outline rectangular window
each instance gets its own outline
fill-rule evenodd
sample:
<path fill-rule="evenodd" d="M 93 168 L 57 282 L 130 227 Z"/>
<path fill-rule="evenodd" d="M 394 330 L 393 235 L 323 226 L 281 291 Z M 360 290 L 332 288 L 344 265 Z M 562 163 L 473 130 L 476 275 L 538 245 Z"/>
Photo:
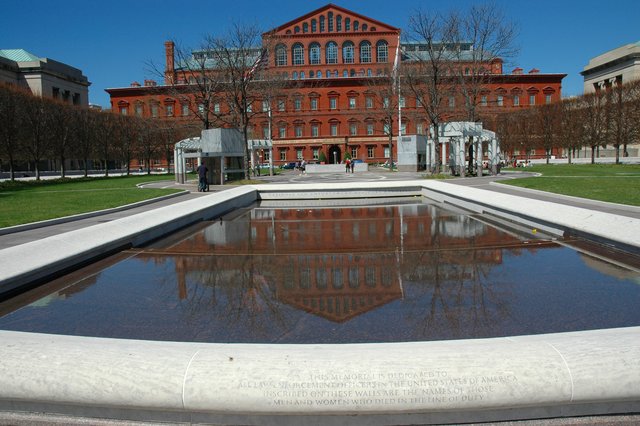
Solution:
<path fill-rule="evenodd" d="M 367 123 L 367 135 L 373 135 L 374 133 L 374 124 L 372 123 Z"/>
<path fill-rule="evenodd" d="M 250 103 L 248 103 L 246 108 L 246 112 L 251 113 L 252 111 L 252 104 Z"/>
<path fill-rule="evenodd" d="M 353 136 L 357 135 L 357 124 L 355 123 L 350 123 L 350 135 Z"/>
<path fill-rule="evenodd" d="M 351 154 L 352 158 L 356 159 L 358 155 L 357 154 L 357 149 L 356 147 L 352 147 L 351 150 Z"/>
<path fill-rule="evenodd" d="M 384 133 L 388 135 L 391 134 L 392 130 L 392 128 L 390 124 L 389 123 L 385 123 L 383 127 L 383 129 Z"/>
<path fill-rule="evenodd" d="M 330 109 L 334 110 L 337 109 L 337 98 L 330 98 Z"/>
<path fill-rule="evenodd" d="M 545 95 L 545 102 L 546 104 L 550 104 L 551 102 L 551 96 L 552 95 L 549 94 Z"/>
<path fill-rule="evenodd" d="M 338 124 L 333 123 L 330 128 L 331 136 L 337 136 L 338 134 Z"/>
<path fill-rule="evenodd" d="M 368 146 L 367 148 L 367 152 L 368 158 L 373 158 L 374 156 L 374 147 L 372 146 Z"/>
<path fill-rule="evenodd" d="M 312 153 L 313 151 L 313 158 L 314 160 L 318 160 L 319 158 L 319 149 L 317 148 L 313 148 Z"/>
<path fill-rule="evenodd" d="M 198 103 L 198 112 L 200 116 L 204 115 L 204 109 L 205 111 L 204 104 L 200 103 L 199 105 Z"/>
<path fill-rule="evenodd" d="M 301 109 L 301 104 L 302 102 L 300 98 L 295 98 L 294 101 L 294 107 L 295 111 L 300 111 Z"/>
<path fill-rule="evenodd" d="M 372 109 L 373 107 L 373 98 L 371 97 L 366 97 L 365 100 L 366 104 L 366 108 L 368 109 Z"/>
<path fill-rule="evenodd" d="M 400 131 L 401 135 L 406 135 L 406 123 L 403 123 L 402 122 L 401 127 Z"/>
<path fill-rule="evenodd" d="M 448 103 L 450 109 L 454 109 L 455 107 L 455 97 L 453 96 L 449 96 Z"/>
<path fill-rule="evenodd" d="M 263 138 L 266 139 L 270 139 L 269 128 L 268 126 L 264 126 L 263 129 Z"/>
<path fill-rule="evenodd" d="M 487 100 L 487 96 L 486 95 L 482 95 L 484 96 L 481 96 L 481 106 L 486 107 L 488 104 Z"/>
<path fill-rule="evenodd" d="M 310 101 L 311 110 L 315 111 L 318 110 L 318 99 L 316 98 L 312 98 Z"/>
<path fill-rule="evenodd" d="M 535 95 L 530 95 L 529 98 L 529 105 L 535 105 Z"/>
<path fill-rule="evenodd" d="M 126 107 L 120 107 L 120 114 L 123 115 L 127 115 L 128 113 L 128 108 Z"/>
<path fill-rule="evenodd" d="M 279 151 L 280 155 L 280 159 L 281 161 L 285 161 L 287 160 L 286 155 L 286 150 L 283 149 Z"/>
<path fill-rule="evenodd" d="M 151 107 L 151 114 L 154 118 L 158 116 L 158 105 L 156 104 L 152 104 Z"/>
<path fill-rule="evenodd" d="M 188 116 L 189 114 L 189 105 L 187 104 L 182 104 L 182 116 Z"/>
<path fill-rule="evenodd" d="M 214 102 L 214 112 L 216 113 L 220 113 L 220 105 L 217 101 L 215 104 Z"/>
<path fill-rule="evenodd" d="M 296 151 L 296 159 L 298 160 L 302 160 L 303 158 L 303 150 L 301 148 L 297 148 Z"/>
<path fill-rule="evenodd" d="M 286 136 L 286 126 L 280 126 L 279 129 L 279 137 L 281 138 L 285 138 Z"/>
<path fill-rule="evenodd" d="M 298 125 L 296 126 L 295 127 L 295 136 L 298 137 L 302 137 L 302 135 L 303 131 L 302 126 Z"/>
<path fill-rule="evenodd" d="M 390 102 L 388 97 L 384 97 L 383 100 L 383 108 L 389 108 Z"/>
<path fill-rule="evenodd" d="M 498 95 L 497 98 L 497 105 L 500 107 L 502 107 L 504 104 L 503 96 L 502 95 Z"/>
<path fill-rule="evenodd" d="M 420 135 L 424 134 L 423 133 L 423 124 L 421 123 L 417 123 L 416 126 L 416 133 Z"/>
<path fill-rule="evenodd" d="M 520 102 L 519 95 L 514 95 L 513 100 L 513 105 L 515 106 L 519 106 L 520 104 Z"/>
<path fill-rule="evenodd" d="M 389 146 L 385 146 L 384 149 L 384 156 L 385 158 L 389 158 L 390 150 Z"/>
<path fill-rule="evenodd" d="M 263 100 L 262 103 L 262 111 L 264 112 L 268 112 L 269 110 L 269 101 L 267 100 Z"/>
<path fill-rule="evenodd" d="M 166 116 L 170 117 L 174 115 L 174 106 L 170 104 L 168 105 L 166 105 Z"/>
<path fill-rule="evenodd" d="M 351 109 L 355 109 L 356 107 L 356 98 L 354 97 L 350 97 L 349 100 L 349 108 Z"/>
<path fill-rule="evenodd" d="M 142 117 L 143 113 L 143 106 L 141 104 L 137 104 L 135 108 L 136 108 L 136 116 L 138 117 Z"/>
<path fill-rule="evenodd" d="M 265 162 L 269 162 L 270 158 L 270 151 L 268 150 L 264 150 L 263 153 L 264 157 L 263 158 Z"/>
<path fill-rule="evenodd" d="M 400 96 L 399 101 L 399 103 L 400 107 L 404 108 L 405 106 L 405 100 L 404 96 Z"/>
<path fill-rule="evenodd" d="M 318 137 L 319 135 L 319 125 L 317 124 L 312 124 L 311 129 L 311 133 L 312 137 Z"/>
<path fill-rule="evenodd" d="M 283 112 L 285 111 L 285 107 L 286 103 L 285 100 L 278 100 L 278 111 Z"/>

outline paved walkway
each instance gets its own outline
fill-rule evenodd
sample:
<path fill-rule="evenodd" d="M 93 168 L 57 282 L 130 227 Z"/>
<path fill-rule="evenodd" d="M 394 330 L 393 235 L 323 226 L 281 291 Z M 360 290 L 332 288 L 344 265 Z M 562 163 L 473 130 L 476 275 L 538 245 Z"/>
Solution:
<path fill-rule="evenodd" d="M 93 217 L 70 220 L 66 222 L 40 227 L 27 225 L 17 232 L 0 235 L 0 249 L 17 245 L 101 223 L 112 221 L 119 218 L 133 215 L 145 211 L 184 201 L 191 198 L 204 196 L 209 193 L 197 193 L 196 181 L 185 184 L 178 184 L 173 182 L 161 181 L 149 184 L 148 187 L 179 188 L 189 192 L 179 196 L 123 210 L 112 212 L 107 211 L 103 214 Z M 447 180 L 451 184 L 470 186 L 491 191 L 511 194 L 520 196 L 563 204 L 625 216 L 640 218 L 640 207 L 623 205 L 601 202 L 502 185 L 494 182 L 511 179 L 515 177 L 522 177 L 522 172 L 506 172 L 496 176 L 487 176 L 479 178 L 472 177 Z M 337 182 L 358 182 L 397 181 L 421 179 L 424 173 L 412 172 L 391 172 L 384 170 L 359 173 L 303 174 L 297 171 L 287 170 L 279 175 L 273 176 L 261 176 L 256 178 L 266 183 L 324 183 L 330 185 Z M 232 185 L 211 186 L 210 191 L 215 192 L 230 189 Z"/>

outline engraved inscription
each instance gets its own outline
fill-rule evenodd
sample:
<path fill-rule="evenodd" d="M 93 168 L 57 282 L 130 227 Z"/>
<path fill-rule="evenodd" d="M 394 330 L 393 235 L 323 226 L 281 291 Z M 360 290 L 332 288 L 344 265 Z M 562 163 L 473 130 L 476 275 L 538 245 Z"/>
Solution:
<path fill-rule="evenodd" d="M 496 392 L 517 385 L 518 379 L 514 374 L 467 376 L 453 376 L 445 371 L 436 371 L 406 372 L 335 374 L 331 373 L 321 374 L 311 374 L 288 380 L 244 381 L 239 383 L 240 388 L 258 391 L 272 406 L 289 407 L 303 406 L 314 407 L 356 407 L 386 405 L 427 405 L 434 406 L 452 404 L 462 404 L 483 401 Z"/>

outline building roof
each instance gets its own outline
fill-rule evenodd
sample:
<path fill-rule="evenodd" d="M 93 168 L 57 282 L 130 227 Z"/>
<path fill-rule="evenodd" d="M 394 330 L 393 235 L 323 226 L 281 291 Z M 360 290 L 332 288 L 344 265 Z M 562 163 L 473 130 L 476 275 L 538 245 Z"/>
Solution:
<path fill-rule="evenodd" d="M 27 51 L 23 49 L 0 49 L 0 56 L 13 61 L 18 62 L 22 62 L 39 61 L 40 58 Z"/>
<path fill-rule="evenodd" d="M 640 41 L 634 43 L 630 43 L 611 50 L 593 58 L 589 62 L 584 68 L 581 74 L 585 76 L 601 69 L 604 67 L 618 63 L 625 60 L 640 57 Z"/>

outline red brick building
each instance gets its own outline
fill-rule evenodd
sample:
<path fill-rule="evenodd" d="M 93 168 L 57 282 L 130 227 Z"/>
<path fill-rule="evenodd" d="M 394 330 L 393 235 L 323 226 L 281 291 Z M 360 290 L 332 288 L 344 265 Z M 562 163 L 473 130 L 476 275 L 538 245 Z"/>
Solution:
<path fill-rule="evenodd" d="M 267 104 L 263 101 L 250 106 L 264 113 L 249 126 L 254 139 L 273 139 L 275 165 L 298 160 L 317 161 L 324 155 L 329 163 L 342 160 L 346 152 L 369 163 L 384 163 L 389 157 L 389 127 L 382 112 L 380 95 L 371 86 L 376 77 L 392 74 L 399 53 L 400 69 L 409 65 L 422 48 L 417 43 L 403 44 L 399 47 L 401 30 L 379 21 L 335 5 L 330 4 L 284 24 L 264 34 L 277 40 L 268 56 L 269 65 L 292 82 L 281 98 Z M 484 129 L 494 130 L 491 117 L 501 112 L 560 100 L 563 74 L 544 74 L 535 69 L 525 73 L 519 67 L 507 75 L 503 72 L 501 59 L 496 59 L 487 64 L 488 82 L 479 102 L 480 116 L 486 119 Z M 173 43 L 165 44 L 166 60 L 164 86 L 148 80 L 142 85 L 134 83 L 128 88 L 106 89 L 111 97 L 111 109 L 116 113 L 181 121 L 197 121 L 185 98 L 177 99 L 169 89 L 173 82 L 179 81 L 187 95 L 190 82 L 175 60 Z M 399 100 L 402 107 L 402 134 L 427 134 L 429 127 L 427 119 L 416 105 L 416 100 L 407 94 Z M 450 120 L 463 119 L 461 109 L 463 98 L 452 94 L 446 102 Z M 394 153 L 398 131 L 397 116 L 391 124 Z M 260 154 L 263 162 L 267 161 L 268 151 Z M 269 106 L 272 112 L 271 126 L 268 117 Z M 211 108 L 225 108 L 218 104 Z"/>

